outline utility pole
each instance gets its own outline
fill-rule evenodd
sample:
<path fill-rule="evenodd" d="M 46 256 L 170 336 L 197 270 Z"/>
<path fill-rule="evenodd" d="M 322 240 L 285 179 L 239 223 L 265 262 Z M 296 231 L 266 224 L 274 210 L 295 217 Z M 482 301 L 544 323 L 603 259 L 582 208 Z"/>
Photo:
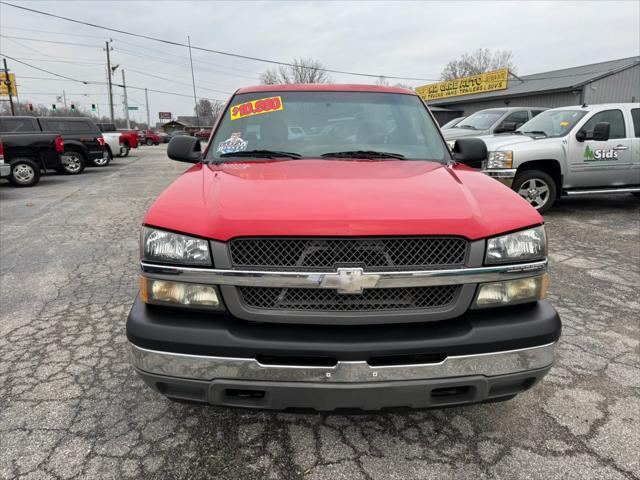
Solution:
<path fill-rule="evenodd" d="M 128 104 L 126 85 L 125 77 L 125 73 L 124 69 L 121 70 L 122 76 L 123 87 L 124 95 L 124 106 L 126 122 L 127 129 L 130 129 L 130 122 Z"/>
<path fill-rule="evenodd" d="M 194 101 L 195 112 L 197 120 L 197 126 L 200 127 L 200 126 L 197 97 L 196 92 L 195 78 L 194 73 L 192 56 L 190 40 L 190 36 L 188 36 L 189 53 L 190 59 L 192 78 L 193 87 Z"/>
<path fill-rule="evenodd" d="M 68 110 L 67 105 L 66 93 L 64 89 L 63 90 L 63 101 L 65 109 L 66 112 Z"/>
<path fill-rule="evenodd" d="M 114 109 L 113 102 L 112 82 L 111 80 L 112 72 L 110 58 L 110 41 L 105 41 L 105 47 L 107 59 L 107 70 L 108 92 L 111 122 L 115 123 Z"/>
<path fill-rule="evenodd" d="M 15 116 L 15 110 L 12 97 L 12 86 L 11 82 L 7 65 L 6 58 L 3 58 L 4 71 L 5 75 L 5 83 L 8 91 L 8 95 L 9 99 L 11 112 L 12 116 Z"/>
<path fill-rule="evenodd" d="M 147 123 L 147 128 L 149 129 L 151 128 L 150 121 L 150 114 L 149 107 L 148 92 L 146 87 L 145 89 L 145 97 L 146 103 Z"/>

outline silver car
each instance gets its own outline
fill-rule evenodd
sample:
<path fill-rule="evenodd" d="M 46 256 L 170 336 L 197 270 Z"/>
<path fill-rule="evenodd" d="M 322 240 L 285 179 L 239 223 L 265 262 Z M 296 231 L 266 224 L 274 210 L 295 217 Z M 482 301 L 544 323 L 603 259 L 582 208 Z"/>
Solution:
<path fill-rule="evenodd" d="M 512 131 L 520 127 L 520 126 L 546 109 L 547 108 L 511 107 L 496 108 L 481 110 L 470 115 L 461 122 L 451 128 L 443 129 L 443 135 L 452 149 L 455 139 L 466 137 L 474 137 L 491 134 Z"/>

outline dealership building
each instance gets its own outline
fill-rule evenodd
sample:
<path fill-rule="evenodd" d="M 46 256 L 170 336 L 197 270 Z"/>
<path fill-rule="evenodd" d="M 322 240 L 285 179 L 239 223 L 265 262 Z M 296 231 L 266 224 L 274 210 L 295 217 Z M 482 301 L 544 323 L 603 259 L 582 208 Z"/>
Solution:
<path fill-rule="evenodd" d="M 640 102 L 640 56 L 639 56 L 522 76 L 509 75 L 507 89 L 431 100 L 427 102 L 440 124 L 460 116 L 467 116 L 479 110 L 509 106 L 514 107 L 545 107 L 550 108 L 573 105 L 627 102 Z"/>

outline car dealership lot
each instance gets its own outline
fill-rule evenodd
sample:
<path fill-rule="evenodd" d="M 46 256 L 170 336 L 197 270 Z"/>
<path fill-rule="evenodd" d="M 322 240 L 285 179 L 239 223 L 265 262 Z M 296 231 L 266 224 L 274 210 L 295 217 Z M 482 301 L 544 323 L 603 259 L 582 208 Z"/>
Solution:
<path fill-rule="evenodd" d="M 161 147 L 144 147 L 102 169 L 89 169 L 80 177 L 44 176 L 37 188 L 17 189 L 0 182 L 0 313 L 0 479 L 30 474 L 31 478 L 267 478 L 370 479 L 479 478 L 621 478 L 640 478 L 640 372 L 638 323 L 640 276 L 640 200 L 629 195 L 563 199 L 546 217 L 550 246 L 550 298 L 562 316 L 564 327 L 556 365 L 540 386 L 510 402 L 444 410 L 383 412 L 377 414 L 337 415 L 274 413 L 172 403 L 146 388 L 128 363 L 124 322 L 138 284 L 138 236 L 140 221 L 151 202 L 187 165 L 168 160 Z"/>

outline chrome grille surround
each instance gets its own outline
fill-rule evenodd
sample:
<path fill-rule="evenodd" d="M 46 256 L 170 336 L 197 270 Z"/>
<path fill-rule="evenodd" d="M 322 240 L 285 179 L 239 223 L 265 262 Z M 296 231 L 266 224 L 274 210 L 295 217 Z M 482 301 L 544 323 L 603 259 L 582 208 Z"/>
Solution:
<path fill-rule="evenodd" d="M 368 271 L 407 270 L 416 270 L 462 266 L 466 260 L 468 248 L 468 241 L 458 237 L 399 237 L 387 238 L 383 237 L 351 238 L 240 238 L 232 240 L 228 243 L 229 255 L 232 268 L 264 269 L 275 270 L 334 271 L 339 266 L 360 267 Z"/>

